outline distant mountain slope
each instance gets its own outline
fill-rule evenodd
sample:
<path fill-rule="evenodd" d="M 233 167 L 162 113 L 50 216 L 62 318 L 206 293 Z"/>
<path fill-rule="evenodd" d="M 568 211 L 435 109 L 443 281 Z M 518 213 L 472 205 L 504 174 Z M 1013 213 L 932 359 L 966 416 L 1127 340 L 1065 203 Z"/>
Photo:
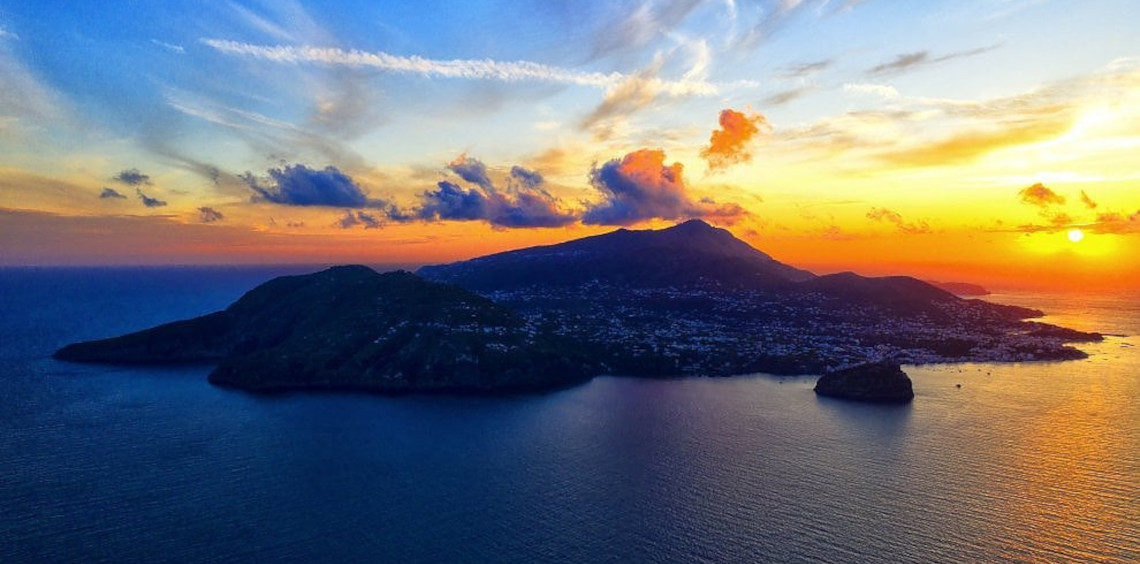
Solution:
<path fill-rule="evenodd" d="M 611 284 L 652 287 L 661 286 L 681 286 L 704 282 L 713 282 L 727 286 L 751 288 L 772 287 L 814 278 L 814 274 L 783 264 L 735 237 L 726 230 L 714 227 L 700 220 L 690 220 L 670 228 L 659 230 L 621 230 L 553 245 L 534 247 L 490 255 L 452 264 L 422 267 L 417 273 L 429 279 L 454 284 L 476 291 L 508 290 L 532 286 L 574 286 L 594 281 Z"/>
<path fill-rule="evenodd" d="M 927 283 L 961 297 L 970 297 L 991 295 L 990 291 L 984 287 L 976 284 L 961 282 L 943 282 L 926 280 Z"/>
<path fill-rule="evenodd" d="M 380 391 L 501 391 L 543 389 L 574 383 L 594 373 L 556 337 L 538 335 L 510 310 L 456 287 L 431 283 L 405 271 L 379 274 L 363 266 L 343 266 L 308 275 L 280 277 L 256 287 L 223 311 L 106 340 L 72 344 L 54 355 L 63 360 L 127 364 L 220 363 L 210 377 L 211 382 L 253 390 L 344 388 Z"/>

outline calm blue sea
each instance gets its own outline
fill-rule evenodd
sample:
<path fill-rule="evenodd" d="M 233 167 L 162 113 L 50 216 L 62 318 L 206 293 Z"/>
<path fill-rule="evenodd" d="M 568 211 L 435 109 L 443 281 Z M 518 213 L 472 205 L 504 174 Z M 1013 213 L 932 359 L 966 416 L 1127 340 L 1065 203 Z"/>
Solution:
<path fill-rule="evenodd" d="M 0 269 L 0 562 L 364 562 L 1134 562 L 1140 560 L 1140 311 L 1133 300 L 1108 296 L 992 295 L 991 300 L 1042 307 L 1058 322 L 1124 335 L 1087 348 L 1093 357 L 1081 362 L 908 367 L 917 391 L 913 405 L 902 407 L 856 405 L 815 397 L 811 379 L 756 375 L 722 379 L 644 380 L 605 377 L 557 394 L 509 398 L 399 397 L 330 394 L 259 397 L 208 385 L 208 368 L 148 369 L 76 365 L 52 361 L 50 352 L 71 341 L 109 336 L 219 309 L 259 282 L 291 269 L 272 268 Z"/>

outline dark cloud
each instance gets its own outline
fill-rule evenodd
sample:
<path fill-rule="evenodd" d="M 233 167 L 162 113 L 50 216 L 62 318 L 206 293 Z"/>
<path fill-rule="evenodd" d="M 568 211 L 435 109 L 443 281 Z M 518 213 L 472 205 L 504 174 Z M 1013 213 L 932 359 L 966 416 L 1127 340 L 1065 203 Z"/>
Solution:
<path fill-rule="evenodd" d="M 199 219 L 202 223 L 212 223 L 224 219 L 224 215 L 214 208 L 206 206 L 198 207 Z"/>
<path fill-rule="evenodd" d="M 1095 209 L 1098 207 L 1098 203 L 1091 199 L 1091 198 L 1083 189 L 1080 193 L 1080 197 L 1082 202 L 1086 208 L 1091 209 Z"/>
<path fill-rule="evenodd" d="M 527 189 L 535 189 L 542 185 L 544 181 L 543 177 L 539 172 L 527 169 L 520 166 L 513 166 L 510 171 L 511 179 L 517 182 Z"/>
<path fill-rule="evenodd" d="M 358 211 L 356 214 L 358 220 L 361 222 L 365 229 L 379 228 L 383 226 L 382 221 L 373 214 L 363 211 Z"/>
<path fill-rule="evenodd" d="M 328 166 L 322 170 L 312 169 L 302 164 L 296 164 L 267 170 L 273 185 L 263 186 L 260 180 L 247 171 L 241 178 L 255 194 L 255 199 L 283 205 L 298 206 L 321 206 L 351 208 L 374 207 L 378 208 L 389 207 L 386 201 L 369 199 L 367 195 L 355 182 L 351 177 L 332 166 Z"/>
<path fill-rule="evenodd" d="M 448 168 L 457 174 L 464 180 L 471 183 L 476 184 L 483 188 L 488 190 L 493 189 L 492 183 L 487 174 L 486 166 L 480 161 L 474 158 L 470 158 L 464 153 L 448 165 Z"/>
<path fill-rule="evenodd" d="M 137 169 L 132 168 L 132 169 L 123 170 L 111 179 L 129 186 L 134 186 L 151 185 L 151 181 L 149 176 L 142 173 Z"/>
<path fill-rule="evenodd" d="M 168 202 L 154 198 L 150 197 L 142 192 L 141 189 L 136 188 L 136 193 L 144 205 L 149 208 L 166 206 Z"/>
<path fill-rule="evenodd" d="M 1022 189 L 1019 193 L 1020 200 L 1024 203 L 1041 207 L 1046 207 L 1052 205 L 1063 205 L 1066 201 L 1064 197 L 1059 195 L 1049 188 L 1040 183 Z"/>
<path fill-rule="evenodd" d="M 710 200 L 694 201 L 688 195 L 683 176 L 683 167 L 679 162 L 666 166 L 664 151 L 643 149 L 628 154 L 622 158 L 609 161 L 591 171 L 590 183 L 604 194 L 605 200 L 588 208 L 582 216 L 582 222 L 586 224 L 617 225 L 628 225 L 651 219 L 721 218 L 734 221 L 747 213 L 737 204 L 718 205 Z"/>
<path fill-rule="evenodd" d="M 870 75 L 879 75 L 899 73 L 956 59 L 975 56 L 1000 48 L 1001 43 L 988 46 L 936 56 L 932 56 L 929 51 L 921 51 L 897 55 L 894 60 L 873 67 L 866 72 Z"/>
<path fill-rule="evenodd" d="M 456 184 L 448 181 L 440 181 L 437 186 L 437 190 L 424 192 L 422 196 L 423 204 L 417 213 L 421 219 L 462 220 L 475 220 L 486 219 L 489 215 L 487 208 L 487 198 L 484 193 L 474 189 L 468 191 Z"/>
<path fill-rule="evenodd" d="M 99 196 L 100 199 L 126 199 L 126 196 L 114 189 L 105 186 Z"/>
<path fill-rule="evenodd" d="M 865 214 L 867 218 L 874 221 L 883 222 L 892 224 L 901 232 L 909 234 L 923 234 L 932 232 L 926 221 L 912 222 L 906 222 L 898 212 L 885 208 L 873 208 Z"/>
<path fill-rule="evenodd" d="M 750 161 L 751 157 L 749 146 L 753 140 L 767 124 L 766 118 L 758 113 L 745 113 L 730 109 L 724 109 L 719 116 L 720 128 L 713 131 L 710 137 L 710 145 L 701 151 L 701 156 L 707 159 L 710 170 L 719 170 L 734 164 Z"/>
<path fill-rule="evenodd" d="M 435 190 L 424 192 L 421 197 L 422 205 L 416 214 L 419 219 L 428 220 L 486 221 L 494 226 L 514 228 L 543 227 L 561 227 L 576 221 L 576 216 L 560 210 L 557 199 L 541 188 L 542 176 L 517 166 L 512 171 L 512 178 L 517 179 L 509 193 L 503 193 L 494 189 L 481 186 L 466 189 L 454 183 L 446 181 L 439 182 Z M 516 170 L 525 173 L 516 175 Z"/>

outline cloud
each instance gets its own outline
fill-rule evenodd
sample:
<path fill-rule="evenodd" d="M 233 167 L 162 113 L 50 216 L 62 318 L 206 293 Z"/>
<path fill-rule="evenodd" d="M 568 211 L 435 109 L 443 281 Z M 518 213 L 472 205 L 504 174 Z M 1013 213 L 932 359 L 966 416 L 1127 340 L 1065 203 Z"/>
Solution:
<path fill-rule="evenodd" d="M 956 59 L 976 56 L 996 49 L 1003 46 L 999 43 L 988 46 L 936 56 L 931 56 L 929 51 L 921 51 L 896 55 L 894 60 L 873 67 L 867 71 L 867 75 L 879 75 L 900 73 Z"/>
<path fill-rule="evenodd" d="M 1140 233 L 1140 209 L 1135 212 L 1126 216 L 1118 212 L 1107 212 L 1098 214 L 1096 223 L 1092 225 L 1083 227 L 1087 231 L 1100 234 L 1135 234 Z"/>
<path fill-rule="evenodd" d="M 714 130 L 710 137 L 710 145 L 702 149 L 700 154 L 707 160 L 710 170 L 720 170 L 734 164 L 750 161 L 751 154 L 747 147 L 755 137 L 768 125 L 766 119 L 760 114 L 747 114 L 731 109 L 725 109 L 720 114 L 719 119 L 720 129 Z"/>
<path fill-rule="evenodd" d="M 644 46 L 668 33 L 678 26 L 701 4 L 701 0 L 668 0 L 654 3 L 646 2 L 636 4 L 631 11 L 618 18 L 595 34 L 593 57 L 604 56 L 611 53 Z"/>
<path fill-rule="evenodd" d="M 421 219 L 462 220 L 480 220 L 489 218 L 487 198 L 484 193 L 474 189 L 468 190 L 454 183 L 447 181 L 439 181 L 436 190 L 424 192 L 422 196 L 423 204 L 417 213 Z"/>
<path fill-rule="evenodd" d="M 224 215 L 213 207 L 203 206 L 198 208 L 200 222 L 205 223 L 212 223 L 224 219 Z"/>
<path fill-rule="evenodd" d="M 909 234 L 923 234 L 932 232 L 926 221 L 912 222 L 906 222 L 898 212 L 885 208 L 873 208 L 865 214 L 868 219 L 879 222 L 883 222 L 892 224 L 901 232 Z"/>
<path fill-rule="evenodd" d="M 384 224 L 382 220 L 374 215 L 363 211 L 344 210 L 344 215 L 335 224 L 343 229 L 349 229 L 359 225 L 366 229 L 371 229 L 382 228 Z M 300 227 L 304 225 L 303 223 L 288 222 L 287 227 L 291 228 Z"/>
<path fill-rule="evenodd" d="M 370 213 L 363 211 L 357 211 L 356 215 L 358 220 L 362 223 L 365 229 L 381 228 L 383 224 L 380 219 Z"/>
<path fill-rule="evenodd" d="M 818 88 L 809 84 L 808 86 L 798 87 L 787 89 L 776 93 L 769 96 L 763 100 L 763 104 L 768 107 L 775 106 L 781 106 L 801 97 L 816 90 Z"/>
<path fill-rule="evenodd" d="M 602 102 L 589 114 L 583 118 L 579 124 L 580 130 L 593 130 L 596 138 L 603 139 L 611 137 L 616 123 L 636 112 L 652 106 L 662 95 L 669 94 L 666 82 L 658 77 L 664 62 L 663 58 L 657 57 L 649 66 L 634 74 L 629 75 L 608 89 Z"/>
<path fill-rule="evenodd" d="M 105 186 L 99 196 L 100 199 L 126 199 L 126 196 L 114 189 Z"/>
<path fill-rule="evenodd" d="M 140 172 L 138 169 L 133 168 L 131 169 L 123 170 L 111 179 L 129 186 L 152 185 L 151 180 L 149 176 Z"/>
<path fill-rule="evenodd" d="M 1083 189 L 1080 193 L 1080 198 L 1085 207 L 1089 209 L 1095 209 L 1098 207 L 1098 203 L 1091 199 Z"/>
<path fill-rule="evenodd" d="M 530 189 L 536 189 L 544 183 L 544 178 L 539 172 L 527 169 L 520 166 L 513 166 L 510 171 L 511 180 L 520 184 L 525 188 Z"/>
<path fill-rule="evenodd" d="M 471 183 L 476 184 L 485 189 L 493 189 L 493 185 L 487 174 L 487 170 L 485 164 L 475 158 L 470 158 L 464 153 L 448 164 L 448 168 L 457 174 L 464 180 Z"/>
<path fill-rule="evenodd" d="M 205 38 L 202 43 L 224 54 L 258 59 L 283 64 L 311 63 L 359 68 L 372 68 L 390 72 L 411 74 L 428 77 L 492 80 L 511 83 L 520 82 L 539 82 L 599 88 L 609 88 L 626 78 L 620 73 L 584 72 L 527 61 L 502 62 L 488 59 L 476 60 L 465 59 L 441 60 L 393 55 L 385 52 L 370 52 L 306 46 L 273 46 L 255 45 L 228 40 Z M 664 89 L 671 92 L 710 95 L 718 90 L 716 85 L 699 81 L 662 81 Z"/>
<path fill-rule="evenodd" d="M 1087 233 L 1122 235 L 1129 235 L 1140 234 L 1140 209 L 1130 215 L 1126 215 L 1119 212 L 1104 212 L 1096 215 L 1096 222 L 1090 223 L 1075 224 Z M 1067 229 L 1074 225 L 1071 217 L 1064 213 L 1042 213 L 1049 221 L 1049 225 L 1027 224 L 1018 226 L 1008 231 L 1026 233 L 1053 233 Z"/>
<path fill-rule="evenodd" d="M 1052 139 L 1070 130 L 1072 116 L 1063 112 L 1056 115 L 1040 119 L 1027 118 L 1023 120 L 997 124 L 1003 127 L 992 129 L 984 129 L 960 132 L 942 140 L 901 149 L 889 151 L 879 154 L 879 158 L 895 165 L 906 166 L 939 166 L 968 162 L 1001 149 Z"/>
<path fill-rule="evenodd" d="M 168 202 L 154 198 L 150 197 L 145 194 L 138 188 L 136 188 L 136 193 L 139 198 L 145 206 L 149 208 L 160 207 L 166 206 Z"/>
<path fill-rule="evenodd" d="M 853 93 L 871 95 L 886 99 L 895 99 L 900 97 L 899 91 L 892 86 L 887 85 L 864 83 L 847 83 L 842 86 L 845 93 Z"/>
<path fill-rule="evenodd" d="M 793 79 L 806 78 L 828 69 L 835 63 L 830 59 L 824 59 L 824 60 L 802 63 L 790 66 L 779 72 L 777 76 L 783 79 Z"/>
<path fill-rule="evenodd" d="M 465 157 L 460 169 L 466 172 L 466 176 L 457 171 L 454 161 L 449 167 L 467 181 L 475 185 L 470 190 L 449 181 L 439 181 L 435 190 L 425 191 L 421 196 L 421 207 L 413 214 L 421 220 L 485 221 L 496 227 L 517 228 L 544 227 L 561 227 L 577 221 L 577 215 L 561 210 L 558 200 L 542 188 L 544 181 L 540 173 L 517 166 L 511 168 L 507 193 L 497 190 L 487 175 L 485 166 L 477 160 Z"/>
<path fill-rule="evenodd" d="M 178 54 L 185 54 L 185 49 L 183 46 L 169 43 L 165 42 L 155 39 L 151 39 L 151 43 L 152 43 L 169 51 Z"/>
<path fill-rule="evenodd" d="M 665 165 L 665 153 L 661 150 L 642 149 L 609 161 L 591 171 L 590 183 L 606 197 L 603 201 L 588 208 L 582 216 L 582 223 L 605 225 L 629 225 L 650 219 L 717 218 L 734 221 L 747 213 L 737 204 L 718 205 L 711 200 L 694 201 L 689 197 L 683 177 L 683 164 Z"/>
<path fill-rule="evenodd" d="M 349 208 L 380 207 L 388 206 L 387 202 L 370 199 L 351 177 L 332 166 L 328 166 L 322 170 L 312 169 L 302 164 L 296 164 L 267 170 L 273 185 L 265 186 L 249 171 L 240 177 L 255 194 L 255 199 L 283 205 L 298 206 L 323 206 Z"/>
<path fill-rule="evenodd" d="M 1023 189 L 1019 193 L 1019 198 L 1024 203 L 1040 207 L 1046 207 L 1052 205 L 1063 205 L 1066 201 L 1064 197 L 1059 195 L 1049 188 L 1040 183 L 1037 183 Z"/>

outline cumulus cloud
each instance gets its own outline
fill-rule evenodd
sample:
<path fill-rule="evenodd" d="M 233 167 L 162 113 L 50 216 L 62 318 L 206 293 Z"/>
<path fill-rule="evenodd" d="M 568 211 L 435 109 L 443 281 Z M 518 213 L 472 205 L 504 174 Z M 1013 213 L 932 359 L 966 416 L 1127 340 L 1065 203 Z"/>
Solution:
<path fill-rule="evenodd" d="M 538 189 L 544 182 L 544 177 L 537 171 L 530 170 L 520 166 L 513 166 L 510 171 L 510 177 L 513 182 L 516 182 L 526 189 Z"/>
<path fill-rule="evenodd" d="M 135 187 L 145 185 L 152 185 L 151 180 L 149 176 L 140 172 L 137 168 L 135 168 L 124 170 L 111 179 L 126 185 Z"/>
<path fill-rule="evenodd" d="M 1020 200 L 1024 203 L 1040 207 L 1047 207 L 1051 205 L 1065 205 L 1066 199 L 1041 183 L 1037 183 L 1023 189 L 1019 193 Z"/>
<path fill-rule="evenodd" d="M 665 153 L 660 150 L 642 149 L 609 161 L 591 171 L 590 183 L 606 197 L 603 201 L 588 208 L 581 218 L 584 224 L 629 225 L 651 219 L 721 218 L 727 220 L 736 220 L 747 213 L 737 204 L 718 205 L 711 200 L 693 201 L 688 194 L 683 175 L 683 164 L 665 165 Z"/>
<path fill-rule="evenodd" d="M 468 189 L 449 181 L 440 181 L 434 190 L 425 191 L 421 196 L 421 206 L 414 215 L 422 220 L 486 221 L 496 227 L 518 228 L 537 227 L 559 227 L 575 222 L 578 218 L 573 214 L 562 210 L 557 199 L 543 188 L 544 181 L 540 173 L 516 166 L 510 170 L 508 190 L 504 192 L 497 190 L 487 174 L 485 165 L 476 159 L 465 157 L 459 166 L 454 162 L 449 165 L 450 169 L 474 186 Z"/>
<path fill-rule="evenodd" d="M 720 113 L 719 120 L 720 128 L 713 131 L 710 137 L 710 145 L 701 151 L 701 156 L 707 160 L 710 170 L 719 170 L 734 164 L 750 161 L 751 157 L 749 145 L 762 129 L 768 125 L 765 117 L 757 113 L 748 114 L 731 109 L 725 109 Z"/>
<path fill-rule="evenodd" d="M 136 188 L 136 194 L 145 206 L 149 208 L 166 206 L 167 202 L 149 196 L 144 193 L 138 188 Z"/>
<path fill-rule="evenodd" d="M 487 174 L 487 169 L 484 163 L 463 153 L 449 164 L 448 168 L 457 174 L 464 180 L 471 183 L 476 184 L 485 189 L 493 189 L 493 185 Z"/>
<path fill-rule="evenodd" d="M 212 223 L 224 219 L 224 215 L 213 207 L 203 206 L 198 208 L 200 222 L 205 223 Z"/>
<path fill-rule="evenodd" d="M 370 200 L 366 194 L 351 177 L 332 166 L 328 166 L 322 170 L 313 169 L 301 164 L 296 164 L 267 170 L 272 184 L 265 185 L 249 171 L 240 177 L 255 194 L 254 199 L 283 205 L 300 206 L 323 206 L 349 208 L 382 207 L 388 204 L 378 200 Z"/>
<path fill-rule="evenodd" d="M 454 183 L 447 181 L 439 181 L 436 190 L 424 192 L 422 196 L 423 204 L 418 213 L 419 218 L 427 220 L 435 219 L 450 220 L 478 220 L 488 218 L 487 203 L 488 199 L 484 193 L 474 189 L 468 190 Z"/>
<path fill-rule="evenodd" d="M 895 211 L 885 208 L 873 208 L 865 214 L 867 218 L 874 221 L 892 224 L 901 232 L 909 234 L 922 234 L 932 232 L 926 221 L 910 222 L 904 221 L 902 215 Z"/>
<path fill-rule="evenodd" d="M 105 186 L 99 196 L 100 199 L 126 199 L 126 196 L 114 189 Z"/>

